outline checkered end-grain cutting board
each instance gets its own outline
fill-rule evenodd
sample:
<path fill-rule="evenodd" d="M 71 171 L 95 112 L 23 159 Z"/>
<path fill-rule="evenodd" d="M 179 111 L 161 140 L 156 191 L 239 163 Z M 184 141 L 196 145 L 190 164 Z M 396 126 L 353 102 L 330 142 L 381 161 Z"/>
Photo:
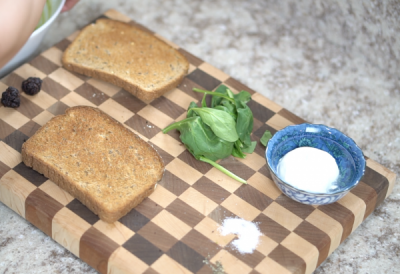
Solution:
<path fill-rule="evenodd" d="M 0 106 L 0 201 L 9 207 L 101 273 L 213 273 L 218 264 L 227 273 L 310 273 L 335 250 L 390 193 L 395 180 L 395 174 L 368 158 L 365 175 L 359 185 L 340 201 L 330 205 L 315 207 L 294 202 L 281 193 L 271 180 L 264 157 L 264 147 L 258 143 L 256 150 L 244 160 L 230 157 L 221 161 L 222 165 L 248 181 L 248 185 L 243 185 L 231 179 L 207 164 L 195 160 L 180 142 L 178 132 L 163 134 L 161 129 L 186 115 L 185 111 L 191 101 L 200 101 L 202 96 L 192 91 L 193 87 L 213 90 L 221 84 L 227 85 L 235 92 L 246 90 L 252 94 L 252 100 L 249 105 L 254 115 L 254 128 L 251 139 L 258 141 L 264 131 L 268 129 L 273 133 L 287 125 L 301 123 L 303 120 L 210 65 L 170 42 L 166 41 L 185 55 L 190 62 L 190 72 L 178 87 L 152 102 L 143 102 L 122 89 L 97 80 L 68 72 L 60 63 L 62 53 L 75 37 L 75 33 L 0 80 L 0 90 L 5 90 L 9 86 L 20 87 L 22 81 L 30 76 L 43 78 L 42 91 L 33 97 L 22 93 L 21 105 L 17 110 Z M 106 224 L 79 202 L 42 175 L 25 166 L 21 161 L 21 146 L 36 130 L 54 116 L 64 113 L 65 109 L 77 105 L 86 105 L 98 107 L 135 132 L 155 147 L 162 157 L 166 166 L 164 177 L 153 194 L 115 224 Z M 235 239 L 235 235 L 222 236 L 217 229 L 226 217 L 237 217 L 257 223 L 262 235 L 254 253 L 243 255 L 232 248 L 231 242 Z M 113 10 L 104 13 L 106 17 L 138 25 L 130 19 Z"/>

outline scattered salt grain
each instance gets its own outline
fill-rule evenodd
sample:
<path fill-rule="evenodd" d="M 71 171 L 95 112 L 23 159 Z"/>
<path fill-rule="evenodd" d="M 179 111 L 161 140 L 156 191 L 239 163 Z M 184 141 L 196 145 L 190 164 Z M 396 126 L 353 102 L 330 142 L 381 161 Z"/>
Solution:
<path fill-rule="evenodd" d="M 252 253 L 259 244 L 259 237 L 263 234 L 259 230 L 256 224 L 246 220 L 237 218 L 226 218 L 223 222 L 221 227 L 219 229 L 220 233 L 224 236 L 230 234 L 236 234 L 238 238 L 231 243 L 241 254 Z"/>

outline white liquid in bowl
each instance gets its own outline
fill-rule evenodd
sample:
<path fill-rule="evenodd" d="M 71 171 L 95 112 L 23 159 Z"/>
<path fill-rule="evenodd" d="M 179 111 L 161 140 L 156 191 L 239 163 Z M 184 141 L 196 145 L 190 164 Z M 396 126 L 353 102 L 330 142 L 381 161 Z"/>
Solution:
<path fill-rule="evenodd" d="M 335 184 L 339 175 L 339 170 L 335 160 L 330 154 L 322 150 L 310 147 L 300 147 L 289 152 L 283 157 L 280 160 L 277 167 L 277 174 L 280 179 L 293 186 L 298 189 L 314 193 L 328 193 L 331 188 L 337 188 Z"/>

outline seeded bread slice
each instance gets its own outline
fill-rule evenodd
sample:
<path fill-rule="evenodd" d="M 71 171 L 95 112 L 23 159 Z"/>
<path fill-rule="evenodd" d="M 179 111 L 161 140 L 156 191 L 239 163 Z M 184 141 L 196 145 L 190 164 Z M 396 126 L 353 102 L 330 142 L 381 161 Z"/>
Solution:
<path fill-rule="evenodd" d="M 22 159 L 25 164 L 47 177 L 63 189 L 79 200 L 104 221 L 110 223 L 114 222 L 126 214 L 154 191 L 156 184 L 163 177 L 164 167 L 162 159 L 152 146 L 118 122 L 97 108 L 81 106 L 67 109 L 66 113 L 53 118 L 43 126 L 22 145 Z"/>
<path fill-rule="evenodd" d="M 62 58 L 63 65 L 68 70 L 106 81 L 123 88 L 139 98 L 146 101 L 154 99 L 177 86 L 188 72 L 189 63 L 185 57 L 178 51 L 163 41 L 151 34 L 129 24 L 109 19 L 98 19 L 96 23 L 85 27 L 65 51 Z"/>

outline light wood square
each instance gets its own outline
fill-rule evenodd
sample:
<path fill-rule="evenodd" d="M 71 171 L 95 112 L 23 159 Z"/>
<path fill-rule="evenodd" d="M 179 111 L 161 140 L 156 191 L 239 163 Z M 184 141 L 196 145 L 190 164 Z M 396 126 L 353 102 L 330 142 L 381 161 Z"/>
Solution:
<path fill-rule="evenodd" d="M 242 218 L 249 221 L 255 220 L 254 219 L 262 212 L 256 208 L 240 198 L 234 194 L 232 194 L 220 204 L 224 207 L 241 218 Z"/>
<path fill-rule="evenodd" d="M 34 191 L 37 187 L 28 181 L 20 175 L 13 170 L 9 170 L 0 180 L 0 201 L 25 219 L 25 202 L 30 193 Z"/>
<path fill-rule="evenodd" d="M 366 205 L 363 199 L 362 199 L 350 192 L 349 193 L 339 200 L 337 202 L 348 209 L 353 213 L 355 218 L 353 223 L 352 232 L 361 224 L 364 219 L 366 209 Z"/>
<path fill-rule="evenodd" d="M 275 273 L 284 274 L 291 274 L 293 273 L 272 259 L 268 257 L 266 257 L 256 266 L 255 270 L 263 274 L 277 274 Z"/>
<path fill-rule="evenodd" d="M 0 104 L 0 116 L 2 120 L 13 127 L 13 128 L 18 129 L 29 121 L 30 119 L 25 116 L 16 110 L 17 109 L 3 107 Z"/>
<path fill-rule="evenodd" d="M 165 254 L 163 254 L 159 259 L 152 264 L 152 268 L 158 272 L 161 273 L 187 274 L 191 274 L 192 272 L 187 269 L 183 266 Z"/>
<path fill-rule="evenodd" d="M 61 67 L 50 74 L 49 77 L 50 78 L 57 82 L 69 90 L 74 90 L 80 86 L 85 82 L 63 68 Z"/>
<path fill-rule="evenodd" d="M 252 169 L 254 170 L 258 170 L 263 166 L 265 165 L 266 161 L 264 157 L 262 157 L 256 153 L 252 153 L 250 154 L 246 154 L 246 158 L 244 159 L 240 158 L 236 158 L 238 161 L 246 165 Z"/>
<path fill-rule="evenodd" d="M 275 202 L 272 202 L 263 212 L 264 214 L 272 219 L 287 229 L 291 231 L 293 231 L 303 220 L 299 217 L 287 209 Z"/>
<path fill-rule="evenodd" d="M 70 42 L 74 41 L 75 38 L 79 35 L 80 31 L 81 30 L 78 30 L 76 31 L 69 36 L 68 35 L 67 40 L 72 41 Z"/>
<path fill-rule="evenodd" d="M 100 231 L 105 235 L 117 243 L 121 245 L 131 238 L 135 233 L 124 225 L 118 221 L 113 223 L 107 223 L 101 220 L 97 221 L 93 226 Z"/>
<path fill-rule="evenodd" d="M 127 23 L 131 21 L 131 19 L 127 16 L 113 9 L 110 9 L 104 13 L 105 16 L 111 19 L 121 21 Z"/>
<path fill-rule="evenodd" d="M 8 145 L 2 141 L 0 141 L 0 161 L 4 163 L 6 165 L 11 168 L 13 168 L 21 162 L 22 160 L 21 154 L 13 148 Z"/>
<path fill-rule="evenodd" d="M 134 113 L 124 107 L 112 99 L 110 98 L 101 104 L 98 108 L 102 110 L 109 115 L 118 121 L 122 123 L 123 123 L 129 119 L 133 116 L 134 116 Z"/>
<path fill-rule="evenodd" d="M 57 242 L 73 253 L 75 256 L 79 257 L 79 246 L 82 235 L 92 226 L 70 210 L 65 207 L 58 211 L 53 218 L 52 223 L 52 238 Z"/>
<path fill-rule="evenodd" d="M 37 77 L 41 79 L 44 79 L 46 76 L 47 75 L 37 69 L 31 65 L 27 63 L 25 63 L 14 71 L 14 73 L 15 73 L 24 79 L 24 80 L 29 78 L 30 77 Z M 21 88 L 19 87 L 18 87 L 16 88 Z"/>
<path fill-rule="evenodd" d="M 188 74 L 192 73 L 197 67 L 191 64 L 189 64 Z"/>
<path fill-rule="evenodd" d="M 51 96 L 47 93 L 43 91 L 41 91 L 35 95 L 31 96 L 32 95 L 27 95 L 26 93 L 22 93 L 22 97 L 23 96 L 32 102 L 44 109 L 46 109 L 58 101 L 53 97 Z"/>
<path fill-rule="evenodd" d="M 252 99 L 260 104 L 273 111 L 276 113 L 280 111 L 283 107 L 282 107 L 274 102 L 263 96 L 263 95 L 259 93 L 255 93 L 252 95 Z"/>
<path fill-rule="evenodd" d="M 53 182 L 51 180 L 47 180 L 46 182 L 42 184 L 39 188 L 63 205 L 65 206 L 69 203 L 75 198 L 72 196 L 67 192 L 62 189 Z"/>
<path fill-rule="evenodd" d="M 317 248 L 312 244 L 301 237 L 295 233 L 290 233 L 280 244 L 285 247 L 300 257 L 304 260 L 306 264 L 306 269 L 304 273 L 309 274 L 313 272 L 317 266 L 318 256 L 319 258 L 319 252 Z"/>
<path fill-rule="evenodd" d="M 235 234 L 228 234 L 223 236 L 219 231 L 220 225 L 209 217 L 205 217 L 201 222 L 196 225 L 194 229 L 201 233 L 202 234 L 213 242 L 222 247 L 224 247 L 228 244 L 235 238 Z"/>
<path fill-rule="evenodd" d="M 152 221 L 154 223 L 166 231 L 174 237 L 179 240 L 183 238 L 191 229 L 191 227 L 167 211 L 163 210 L 153 218 Z"/>
<path fill-rule="evenodd" d="M 180 199 L 201 213 L 206 216 L 214 210 L 218 205 L 218 204 L 208 198 L 204 195 L 198 191 L 192 188 L 189 188 L 179 196 Z"/>
<path fill-rule="evenodd" d="M 166 189 L 163 186 L 159 185 L 158 184 L 155 190 L 149 197 L 151 200 L 165 208 L 177 198 L 178 197 Z"/>
<path fill-rule="evenodd" d="M 41 55 L 55 64 L 61 67 L 62 65 L 61 59 L 62 59 L 63 52 L 59 49 L 55 47 L 52 47 L 42 53 Z"/>
<path fill-rule="evenodd" d="M 202 177 L 202 174 L 198 171 L 181 160 L 177 158 L 174 159 L 174 160 L 169 163 L 166 167 L 166 170 L 170 171 L 170 172 L 184 181 L 189 184 L 192 185 L 199 179 Z"/>
<path fill-rule="evenodd" d="M 218 260 L 222 265 L 225 273 L 236 274 L 244 274 L 249 273 L 253 270 L 249 266 L 231 254 L 227 251 L 223 249 L 222 248 L 210 261 L 215 264 Z"/>
<path fill-rule="evenodd" d="M 70 107 L 77 106 L 87 106 L 96 107 L 94 104 L 89 101 L 78 94 L 74 92 L 71 92 L 65 96 L 60 100 L 68 106 Z"/>
<path fill-rule="evenodd" d="M 107 273 L 114 274 L 136 274 L 145 272 L 149 265 L 146 264 L 130 252 L 121 246 L 115 250 L 112 254 L 108 260 L 107 266 L 108 268 Z"/>
<path fill-rule="evenodd" d="M 285 118 L 279 115 L 280 114 L 275 114 L 274 116 L 269 119 L 266 123 L 268 125 L 277 130 L 280 130 L 290 125 L 293 125 L 293 123 Z"/>
<path fill-rule="evenodd" d="M 153 35 L 166 43 L 175 49 L 179 49 L 180 47 L 174 43 L 170 41 L 164 37 L 156 33 Z"/>
<path fill-rule="evenodd" d="M 205 72 L 206 73 L 221 81 L 222 82 L 226 81 L 230 76 L 223 72 L 217 68 L 206 62 L 203 62 L 198 68 Z"/>
<path fill-rule="evenodd" d="M 45 125 L 49 120 L 54 117 L 54 115 L 46 110 L 45 110 L 32 119 L 35 122 L 41 126 Z"/>
<path fill-rule="evenodd" d="M 170 124 L 174 122 L 174 120 L 170 117 L 151 105 L 148 105 L 142 109 L 138 112 L 138 114 L 152 123 L 161 129 L 163 129 Z"/>
<path fill-rule="evenodd" d="M 274 200 L 282 194 L 281 190 L 277 187 L 275 183 L 267 177 L 257 172 L 252 177 L 247 180 L 248 184 L 252 186 L 267 196 L 273 199 Z"/>
<path fill-rule="evenodd" d="M 93 78 L 91 78 L 86 82 L 111 97 L 115 95 L 117 92 L 121 90 L 121 88 L 110 83 L 100 80 Z"/>
<path fill-rule="evenodd" d="M 316 208 L 306 219 L 306 221 L 318 228 L 327 234 L 330 238 L 331 242 L 329 252 L 329 256 L 340 244 L 343 232 L 343 228 L 341 224 L 337 221 L 321 211 L 317 209 Z"/>
<path fill-rule="evenodd" d="M 8 86 L 4 84 L 4 83 L 0 81 L 0 91 L 3 92 L 8 88 Z"/>
<path fill-rule="evenodd" d="M 214 167 L 208 171 L 205 175 L 206 177 L 214 182 L 223 188 L 231 193 L 232 193 L 238 189 L 242 184 L 234 179 L 223 173 Z"/>
<path fill-rule="evenodd" d="M 174 89 L 164 94 L 164 97 L 168 98 L 168 99 L 185 109 L 187 109 L 192 101 L 196 102 L 199 101 L 195 99 L 184 92 L 177 88 Z"/>
<path fill-rule="evenodd" d="M 267 236 L 263 235 L 262 234 L 259 238 L 259 243 L 257 247 L 256 246 L 256 250 L 262 253 L 263 255 L 268 256 L 279 244 Z"/>

